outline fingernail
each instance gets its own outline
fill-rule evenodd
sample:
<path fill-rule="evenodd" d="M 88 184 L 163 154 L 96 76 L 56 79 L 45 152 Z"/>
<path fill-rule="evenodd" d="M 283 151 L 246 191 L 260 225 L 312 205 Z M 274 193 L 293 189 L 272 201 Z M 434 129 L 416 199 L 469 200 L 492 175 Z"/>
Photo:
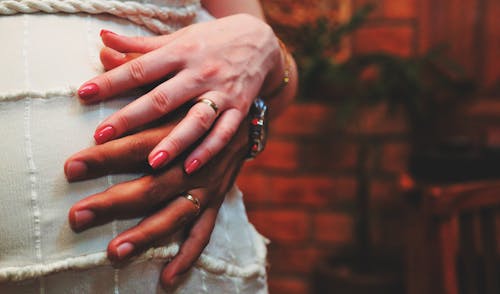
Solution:
<path fill-rule="evenodd" d="M 86 175 L 87 169 L 87 167 L 85 163 L 80 161 L 71 161 L 67 164 L 65 173 L 68 180 L 72 180 L 80 178 L 82 178 Z"/>
<path fill-rule="evenodd" d="M 98 131 L 94 134 L 94 138 L 97 144 L 102 144 L 108 141 L 114 137 L 116 132 L 115 131 L 114 127 L 110 126 L 107 126 Z"/>
<path fill-rule="evenodd" d="M 125 257 L 131 253 L 134 249 L 134 245 L 128 242 L 126 242 L 121 244 L 117 247 L 117 254 L 119 259 L 121 259 Z"/>
<path fill-rule="evenodd" d="M 117 34 L 111 31 L 105 29 L 101 29 L 100 34 L 101 38 L 104 34 L 108 34 L 117 35 Z"/>
<path fill-rule="evenodd" d="M 74 217 L 75 222 L 74 227 L 77 229 L 81 228 L 86 225 L 87 225 L 95 218 L 95 214 L 92 211 L 88 210 L 81 210 L 75 212 Z"/>
<path fill-rule="evenodd" d="M 154 155 L 149 162 L 150 166 L 154 169 L 156 169 L 163 165 L 166 161 L 168 158 L 168 153 L 165 151 L 161 151 Z"/>
<path fill-rule="evenodd" d="M 197 170 L 200 165 L 200 161 L 196 159 L 194 160 L 193 160 L 186 166 L 185 170 L 187 174 L 191 174 L 192 173 L 196 170 Z"/>
<path fill-rule="evenodd" d="M 88 83 L 90 84 L 83 85 L 78 91 L 78 95 L 81 99 L 86 100 L 87 100 L 93 97 L 98 94 L 99 90 L 99 88 L 97 84 L 93 83 Z"/>

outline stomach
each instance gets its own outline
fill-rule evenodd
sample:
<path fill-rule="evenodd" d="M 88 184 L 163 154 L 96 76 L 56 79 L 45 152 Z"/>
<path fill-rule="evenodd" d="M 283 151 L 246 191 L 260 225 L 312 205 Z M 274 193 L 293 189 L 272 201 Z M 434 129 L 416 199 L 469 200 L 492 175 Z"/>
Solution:
<path fill-rule="evenodd" d="M 78 14 L 44 14 L 0 16 L 0 40 L 10 40 L 3 43 L 0 50 L 3 58 L 0 74 L 0 131 L 2 142 L 0 146 L 0 277 L 0 293 L 146 293 L 161 292 L 158 278 L 164 263 L 178 252 L 181 234 L 171 237 L 160 247 L 119 270 L 110 266 L 105 253 L 108 242 L 118 233 L 136 224 L 138 220 L 116 221 L 78 234 L 72 233 L 67 220 L 67 213 L 72 205 L 85 197 L 99 192 L 116 183 L 137 178 L 138 174 L 116 175 L 70 184 L 65 179 L 63 168 L 65 159 L 77 151 L 93 145 L 93 133 L 99 122 L 139 96 L 140 92 L 129 93 L 108 101 L 92 106 L 81 105 L 74 93 L 79 85 L 103 71 L 98 55 L 102 45 L 98 34 L 102 28 L 128 35 L 152 35 L 146 29 L 116 17 Z M 196 293 L 221 292 L 266 293 L 266 241 L 247 220 L 241 192 L 234 187 L 227 195 L 219 213 L 211 239 L 202 256 L 178 288 L 179 292 Z M 209 20 L 212 16 L 202 11 L 197 21 Z"/>
<path fill-rule="evenodd" d="M 74 93 L 79 85 L 103 71 L 98 55 L 101 44 L 99 33 L 102 28 L 130 35 L 143 35 L 151 34 L 140 26 L 112 16 L 93 16 L 82 14 L 44 14 L 28 15 L 0 16 L 0 39 L 10 41 L 2 43 L 2 69 L 0 73 L 0 128 L 3 142 L 0 146 L 0 161 L 2 165 L 0 172 L 0 268 L 28 266 L 37 263 L 45 263 L 105 251 L 108 241 L 118 232 L 135 224 L 135 220 L 113 223 L 78 234 L 72 232 L 67 221 L 67 214 L 71 206 L 80 199 L 101 191 L 115 183 L 135 178 L 140 175 L 124 175 L 110 176 L 83 182 L 69 184 L 64 177 L 63 162 L 72 154 L 93 144 L 93 132 L 100 121 L 137 97 L 141 93 L 126 94 L 106 102 L 90 106 L 81 105 Z"/>

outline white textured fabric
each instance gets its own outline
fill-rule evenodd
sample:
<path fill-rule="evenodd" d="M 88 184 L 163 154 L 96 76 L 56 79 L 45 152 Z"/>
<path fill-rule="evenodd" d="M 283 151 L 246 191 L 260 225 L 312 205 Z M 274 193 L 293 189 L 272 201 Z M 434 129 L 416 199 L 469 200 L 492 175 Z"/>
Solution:
<path fill-rule="evenodd" d="M 127 20 L 108 15 L 68 14 L 17 14 L 9 16 L 0 16 L 0 40 L 4 40 L 0 52 L 4 58 L 0 72 L 0 132 L 2 140 L 0 149 L 0 293 L 162 293 L 158 280 L 163 264 L 177 252 L 180 240 L 179 235 L 165 241 L 161 247 L 146 252 L 124 268 L 114 269 L 108 263 L 104 253 L 108 242 L 113 236 L 135 224 L 138 220 L 118 221 L 78 234 L 72 233 L 67 222 L 67 213 L 72 204 L 87 196 L 101 191 L 113 184 L 137 177 L 137 175 L 118 175 L 72 184 L 66 183 L 63 170 L 64 160 L 73 153 L 93 144 L 92 135 L 96 126 L 101 120 L 137 97 L 141 93 L 130 93 L 98 105 L 82 106 L 74 96 L 75 87 L 102 71 L 98 56 L 100 46 L 99 31 L 105 29 L 128 35 L 148 35 L 150 31 Z M 219 213 L 216 225 L 209 244 L 195 266 L 173 293 L 266 293 L 265 257 L 266 253 L 265 241 L 247 220 L 241 194 L 235 187 L 228 193 Z M 210 18 L 204 10 L 198 10 L 196 22 Z"/>

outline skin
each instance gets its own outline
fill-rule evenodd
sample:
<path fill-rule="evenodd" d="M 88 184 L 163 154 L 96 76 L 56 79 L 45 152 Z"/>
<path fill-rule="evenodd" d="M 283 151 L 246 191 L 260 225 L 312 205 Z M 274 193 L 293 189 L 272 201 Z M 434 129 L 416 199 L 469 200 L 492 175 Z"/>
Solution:
<path fill-rule="evenodd" d="M 181 275 L 190 269 L 208 243 L 221 204 L 227 191 L 232 185 L 248 149 L 248 128 L 242 125 L 233 139 L 215 159 L 191 176 L 183 171 L 181 160 L 174 161 L 169 167 L 135 180 L 118 184 L 101 193 L 90 196 L 77 203 L 70 209 L 69 216 L 70 225 L 77 232 L 85 230 L 111 221 L 115 219 L 144 218 L 139 224 L 121 233 L 108 244 L 108 256 L 112 262 L 120 262 L 149 248 L 157 241 L 163 239 L 189 223 L 193 223 L 178 254 L 164 269 L 161 276 L 162 284 L 167 287 L 175 285 Z M 88 167 L 86 173 L 75 178 L 66 170 L 69 181 L 84 180 L 108 174 L 129 171 L 149 171 L 144 160 L 148 153 L 162 137 L 172 131 L 178 119 L 172 119 L 156 127 L 131 135 L 83 150 L 72 156 L 67 163 L 77 161 L 85 162 Z M 200 201 L 202 210 L 199 215 L 191 202 L 181 196 L 186 190 Z M 93 215 L 93 219 L 78 223 L 76 213 L 80 211 L 90 211 Z M 135 247 L 128 254 L 120 255 L 119 246 L 124 243 L 130 243 Z"/>
<path fill-rule="evenodd" d="M 224 195 L 232 185 L 248 151 L 248 122 L 245 117 L 253 97 L 272 92 L 281 82 L 285 65 L 274 34 L 262 20 L 262 11 L 257 1 L 202 1 L 206 8 L 217 17 L 242 13 L 203 25 L 197 25 L 170 35 L 147 38 L 126 37 L 104 32 L 101 37 L 105 46 L 100 53 L 101 60 L 108 72 L 90 81 L 103 84 L 98 95 L 85 103 L 91 103 L 110 98 L 113 94 L 151 82 L 164 81 L 159 87 L 166 87 L 169 97 L 175 92 L 179 99 L 173 99 L 160 110 L 151 106 L 151 91 L 104 121 L 97 129 L 110 123 L 119 130 L 115 139 L 78 152 L 66 161 L 65 172 L 69 181 L 79 181 L 116 173 L 145 172 L 146 176 L 132 181 L 119 184 L 76 203 L 69 212 L 70 225 L 77 232 L 118 219 L 145 217 L 138 225 L 120 234 L 108 244 L 108 257 L 115 262 L 120 262 L 149 248 L 157 241 L 188 225 L 186 238 L 175 258 L 166 265 L 161 275 L 161 283 L 167 287 L 175 285 L 184 273 L 190 269 L 208 243 Z M 267 101 L 273 117 L 277 117 L 295 95 L 297 77 L 293 61 L 290 65 L 292 82 L 275 97 Z M 146 162 L 149 155 L 177 140 L 169 161 L 155 171 Z M 216 102 L 221 111 L 218 117 L 207 104 L 197 103 L 189 108 L 181 105 L 194 98 L 207 97 Z M 141 79 L 130 79 L 131 64 L 139 60 L 144 73 Z M 178 196 L 189 192 L 200 201 L 202 211 L 198 214 L 190 200 Z M 186 174 L 186 164 L 197 158 L 203 162 L 192 174 Z M 136 128 L 152 122 L 156 126 L 139 132 L 134 132 Z M 163 77 L 175 68 L 177 75 L 167 80 Z M 192 38 L 210 40 L 193 46 Z M 253 28 L 244 34 L 248 39 L 242 38 L 241 27 Z M 225 32 L 234 27 L 238 27 L 238 34 Z M 220 31 L 224 31 L 227 39 L 221 37 Z M 128 122 L 126 127 L 118 125 L 124 121 Z M 227 56 L 236 56 L 236 59 L 227 60 Z M 175 110 L 176 115 L 166 115 Z M 179 61 L 183 66 L 176 69 Z M 130 135 L 119 137 L 125 132 Z"/>

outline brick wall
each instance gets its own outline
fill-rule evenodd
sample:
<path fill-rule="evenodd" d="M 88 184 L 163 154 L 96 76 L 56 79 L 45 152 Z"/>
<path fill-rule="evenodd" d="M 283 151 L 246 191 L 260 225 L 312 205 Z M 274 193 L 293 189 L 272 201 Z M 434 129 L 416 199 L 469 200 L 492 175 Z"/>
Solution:
<path fill-rule="evenodd" d="M 355 172 L 358 156 L 358 150 L 362 144 L 368 144 L 368 155 L 370 190 L 372 202 L 372 236 L 376 244 L 402 252 L 400 199 L 397 190 L 397 181 L 399 173 L 405 170 L 408 152 L 406 125 L 401 117 L 386 117 L 384 106 L 362 113 L 363 119 L 349 127 L 347 131 L 339 131 L 335 125 L 335 109 L 324 105 L 311 103 L 293 104 L 277 121 L 272 122 L 271 134 L 266 151 L 255 160 L 246 164 L 238 181 L 239 186 L 245 193 L 245 199 L 250 218 L 260 232 L 271 240 L 269 247 L 269 279 L 271 293 L 308 293 L 310 276 L 317 262 L 353 241 L 353 214 L 357 183 Z M 413 54 L 416 49 L 416 0 L 379 0 L 377 9 L 365 27 L 359 30 L 352 39 L 353 53 L 381 50 L 403 55 Z M 367 1 L 354 1 L 354 9 Z"/>

